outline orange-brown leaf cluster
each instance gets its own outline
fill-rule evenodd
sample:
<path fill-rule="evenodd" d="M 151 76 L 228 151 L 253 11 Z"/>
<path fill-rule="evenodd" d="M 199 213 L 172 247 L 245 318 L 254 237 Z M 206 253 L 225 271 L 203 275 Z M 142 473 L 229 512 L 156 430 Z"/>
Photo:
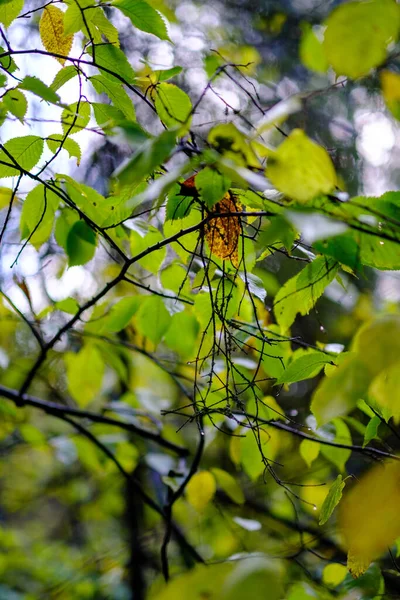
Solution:
<path fill-rule="evenodd" d="M 243 210 L 239 201 L 228 191 L 221 200 L 212 208 L 211 213 L 218 213 L 220 214 L 227 213 L 228 217 L 220 216 L 211 219 L 205 226 L 206 236 L 206 240 L 212 253 L 219 258 L 226 260 L 230 259 L 233 265 L 237 268 L 239 263 L 238 256 L 238 246 L 241 229 L 240 218 L 231 214 Z"/>

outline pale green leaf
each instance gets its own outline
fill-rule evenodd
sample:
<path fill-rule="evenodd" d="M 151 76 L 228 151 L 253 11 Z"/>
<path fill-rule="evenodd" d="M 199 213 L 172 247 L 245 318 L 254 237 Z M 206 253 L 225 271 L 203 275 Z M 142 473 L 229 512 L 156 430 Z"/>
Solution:
<path fill-rule="evenodd" d="M 300 444 L 300 453 L 302 457 L 306 463 L 308 467 L 311 467 L 312 463 L 316 460 L 319 454 L 320 450 L 320 444 L 304 438 Z"/>
<path fill-rule="evenodd" d="M 386 59 L 388 44 L 397 40 L 400 24 L 400 12 L 399 7 L 394 0 L 371 0 L 367 2 L 357 1 L 343 4 L 335 9 L 329 16 L 325 23 L 326 29 L 324 36 L 324 47 L 327 59 L 338 75 L 344 75 L 355 78 L 367 75 L 371 69 L 376 67 Z"/>
<path fill-rule="evenodd" d="M 195 315 L 186 311 L 175 313 L 172 317 L 171 323 L 165 335 L 164 342 L 170 349 L 178 353 L 183 359 L 194 359 L 196 354 L 196 344 L 200 328 L 199 323 Z"/>
<path fill-rule="evenodd" d="M 163 82 L 157 86 L 154 93 L 155 97 L 155 106 L 158 115 L 162 122 L 169 128 L 179 126 L 186 131 L 190 128 L 191 118 L 192 104 L 188 95 L 178 87 L 171 83 Z"/>
<path fill-rule="evenodd" d="M 334 447 L 326 445 L 321 445 L 321 453 L 342 472 L 345 470 L 345 465 L 351 455 L 351 450 L 344 448 Z M 335 428 L 335 433 L 334 442 L 338 444 L 342 444 L 350 446 L 352 445 L 352 439 L 350 431 L 343 419 L 338 418 L 334 418 L 332 422 Z M 321 438 L 325 437 L 322 431 L 318 431 Z"/>
<path fill-rule="evenodd" d="M 217 468 L 213 468 L 211 471 L 215 478 L 217 483 L 217 486 L 223 490 L 231 500 L 237 504 L 243 504 L 245 500 L 244 494 L 237 480 L 231 475 L 227 472 L 221 469 Z"/>
<path fill-rule="evenodd" d="M 22 92 L 17 89 L 12 89 L 7 92 L 3 97 L 3 103 L 7 109 L 23 123 L 27 111 L 28 105 L 27 100 L 25 96 Z"/>
<path fill-rule="evenodd" d="M 320 516 L 319 521 L 319 525 L 322 525 L 328 521 L 337 505 L 338 505 L 342 497 L 342 493 L 345 486 L 345 480 L 344 482 L 340 473 L 330 488 L 329 492 L 324 501 L 321 508 Z"/>
<path fill-rule="evenodd" d="M 313 71 L 320 73 L 324 73 L 327 71 L 329 64 L 326 57 L 322 42 L 310 24 L 304 23 L 299 49 L 299 53 L 300 59 L 304 66 Z"/>
<path fill-rule="evenodd" d="M 332 363 L 332 358 L 328 355 L 321 352 L 310 352 L 292 361 L 277 381 L 275 385 L 282 384 L 287 384 L 300 381 L 306 379 L 315 377 L 322 369 L 327 364 Z"/>
<path fill-rule="evenodd" d="M 54 78 L 50 88 L 55 92 L 63 86 L 70 80 L 76 76 L 77 76 L 78 72 L 75 66 L 70 65 L 65 67 L 58 72 Z"/>
<path fill-rule="evenodd" d="M 74 139 L 64 136 L 60 134 L 53 134 L 46 139 L 47 144 L 50 150 L 54 153 L 58 150 L 62 142 L 62 148 L 66 150 L 71 158 L 77 158 L 77 165 L 79 165 L 81 158 L 81 150 L 79 145 Z"/>
<path fill-rule="evenodd" d="M 379 426 L 381 423 L 381 419 L 376 415 L 371 417 L 365 430 L 364 438 L 363 443 L 363 447 L 367 446 L 373 439 L 379 439 Z"/>
<path fill-rule="evenodd" d="M 122 81 L 131 84 L 135 81 L 135 73 L 123 51 L 114 45 L 112 44 L 95 45 L 95 62 L 104 78 L 108 79 L 115 83 Z M 88 52 L 93 58 L 93 48 L 92 46 L 88 48 Z"/>
<path fill-rule="evenodd" d="M 0 161 L 8 164 L 0 164 L 0 178 L 16 176 L 20 173 L 18 166 L 29 172 L 39 161 L 43 151 L 44 143 L 42 138 L 33 135 L 14 138 L 5 143 L 4 146 L 8 153 L 13 157 L 14 162 L 4 151 L 0 150 Z"/>
<path fill-rule="evenodd" d="M 66 365 L 68 389 L 71 395 L 80 407 L 84 407 L 92 401 L 101 392 L 103 376 L 105 368 L 104 362 L 97 348 L 92 344 L 87 344 L 77 353 L 68 352 L 64 356 L 64 360 Z"/>
<path fill-rule="evenodd" d="M 128 120 L 135 121 L 135 110 L 132 101 L 127 94 L 121 84 L 115 83 L 116 80 L 112 81 L 100 75 L 90 78 L 90 81 L 98 94 L 105 93 L 111 100 L 114 108 L 120 110 Z"/>
<path fill-rule="evenodd" d="M 55 213 L 60 201 L 59 197 L 42 184 L 39 184 L 29 192 L 24 202 L 21 214 L 20 223 L 21 239 L 29 239 L 31 244 L 38 248 L 49 239 L 52 231 Z"/>
<path fill-rule="evenodd" d="M 59 95 L 55 93 L 55 90 L 48 86 L 38 78 L 33 76 L 26 76 L 19 85 L 19 88 L 30 92 L 34 94 L 40 98 L 46 101 L 57 105 L 60 103 L 60 99 Z M 76 69 L 73 67 L 71 67 L 75 73 L 76 75 Z"/>
<path fill-rule="evenodd" d="M 337 181 L 335 170 L 331 158 L 325 149 L 307 137 L 303 130 L 295 129 L 291 133 L 278 148 L 274 154 L 268 158 L 267 164 L 266 175 L 277 189 L 290 198 L 302 203 L 306 203 L 317 196 L 330 193 L 335 188 Z"/>
<path fill-rule="evenodd" d="M 65 108 L 62 112 L 61 117 L 61 123 L 64 134 L 72 135 L 81 131 L 86 128 L 90 120 L 90 102 L 82 101 L 79 103 L 74 103 Z"/>
<path fill-rule="evenodd" d="M 142 303 L 136 315 L 136 323 L 138 331 L 144 336 L 149 338 L 154 344 L 158 344 L 167 330 L 171 322 L 171 317 L 166 309 L 164 304 L 161 298 L 157 296 L 152 296 L 143 299 Z"/>
<path fill-rule="evenodd" d="M 324 378 L 317 388 L 313 396 L 310 408 L 316 418 L 318 425 L 322 425 L 332 420 L 333 418 L 347 414 L 355 408 L 359 399 L 365 397 L 368 388 L 369 372 L 365 365 L 356 354 L 351 353 L 337 368 L 333 375 Z"/>
<path fill-rule="evenodd" d="M 4 24 L 7 29 L 11 24 L 17 17 L 22 10 L 24 5 L 24 0 L 12 0 L 1 6 L 0 15 L 0 23 Z"/>
<path fill-rule="evenodd" d="M 120 10 L 129 18 L 134 26 L 141 30 L 154 35 L 163 40 L 169 40 L 167 30 L 164 19 L 161 16 L 152 6 L 143 0 L 118 0 L 112 4 Z"/>
<path fill-rule="evenodd" d="M 334 260 L 321 257 L 317 257 L 297 275 L 286 281 L 275 297 L 274 304 L 274 312 L 279 325 L 285 330 L 291 326 L 295 319 L 297 314 L 306 315 L 315 305 L 317 300 L 323 293 L 326 287 L 334 278 L 338 269 L 338 265 Z"/>

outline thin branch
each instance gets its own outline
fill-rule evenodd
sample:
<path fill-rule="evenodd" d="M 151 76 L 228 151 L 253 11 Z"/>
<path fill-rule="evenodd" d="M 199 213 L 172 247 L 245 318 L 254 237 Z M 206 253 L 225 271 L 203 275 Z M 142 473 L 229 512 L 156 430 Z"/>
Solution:
<path fill-rule="evenodd" d="M 48 401 L 45 401 L 39 398 L 25 394 L 23 398 L 22 404 L 43 410 L 45 412 L 62 420 L 67 420 L 67 415 L 82 419 L 87 419 L 93 422 L 111 425 L 130 432 L 159 445 L 184 457 L 189 455 L 189 449 L 177 445 L 164 438 L 159 434 L 137 426 L 137 425 L 88 411 L 75 408 Z M 0 396 L 14 402 L 17 406 L 21 406 L 21 397 L 18 391 L 0 385 Z"/>

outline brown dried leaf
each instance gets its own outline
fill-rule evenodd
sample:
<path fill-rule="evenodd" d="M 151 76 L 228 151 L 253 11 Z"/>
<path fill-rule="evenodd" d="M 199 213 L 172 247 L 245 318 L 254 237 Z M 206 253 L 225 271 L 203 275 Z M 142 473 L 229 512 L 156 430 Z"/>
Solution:
<path fill-rule="evenodd" d="M 210 220 L 205 226 L 206 240 L 212 253 L 223 260 L 229 259 L 236 268 L 238 268 L 238 244 L 241 231 L 241 226 L 239 218 L 233 215 L 225 217 L 220 216 Z M 242 211 L 242 207 L 240 203 L 230 192 L 227 192 L 220 202 L 216 203 L 210 213 L 226 213 L 228 214 Z"/>

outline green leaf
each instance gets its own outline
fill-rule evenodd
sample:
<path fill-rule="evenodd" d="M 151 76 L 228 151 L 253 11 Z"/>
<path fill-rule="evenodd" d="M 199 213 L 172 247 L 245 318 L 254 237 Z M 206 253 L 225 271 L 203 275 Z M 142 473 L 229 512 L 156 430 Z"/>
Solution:
<path fill-rule="evenodd" d="M 127 83 L 132 84 L 135 79 L 135 73 L 123 51 L 114 45 L 112 44 L 95 45 L 95 62 L 99 69 L 102 76 L 107 79 L 111 80 L 114 83 L 120 82 L 121 78 Z M 87 51 L 93 58 L 93 48 L 91 45 Z M 115 74 L 120 77 L 116 79 Z"/>
<path fill-rule="evenodd" d="M 70 230 L 74 223 L 79 220 L 79 215 L 73 210 L 68 208 L 64 208 L 61 212 L 57 219 L 55 227 L 55 238 L 58 245 L 66 251 L 67 241 L 68 235 Z"/>
<path fill-rule="evenodd" d="M 66 182 L 65 186 L 68 194 L 78 208 L 82 210 L 88 218 L 100 225 L 108 217 L 109 211 L 109 207 L 112 206 L 112 199 L 106 199 L 94 189 L 82 183 L 78 183 L 72 179 L 65 176 Z"/>
<path fill-rule="evenodd" d="M 215 478 L 217 483 L 217 486 L 222 489 L 231 500 L 237 504 L 243 504 L 245 500 L 244 494 L 240 486 L 235 478 L 227 472 L 221 469 L 217 468 L 212 468 L 211 471 Z"/>
<path fill-rule="evenodd" d="M 114 174 L 121 186 L 138 184 L 148 175 L 152 173 L 156 167 L 163 163 L 169 156 L 176 143 L 176 131 L 165 131 L 157 137 L 145 142 L 137 151 L 134 155 L 121 165 L 121 166 Z"/>
<path fill-rule="evenodd" d="M 182 67 L 178 66 L 176 66 L 169 69 L 160 70 L 154 71 L 154 74 L 156 78 L 157 82 L 161 82 L 166 81 L 178 75 L 183 71 Z"/>
<path fill-rule="evenodd" d="M 356 240 L 353 232 L 349 232 L 344 234 L 332 237 L 322 241 L 320 240 L 316 241 L 313 246 L 317 251 L 336 260 L 340 263 L 349 267 L 355 271 L 361 264 L 360 255 L 360 248 Z"/>
<path fill-rule="evenodd" d="M 61 123 L 64 134 L 72 135 L 81 131 L 86 128 L 90 120 L 90 103 L 85 101 L 78 103 L 74 103 L 65 108 L 62 112 L 61 117 Z"/>
<path fill-rule="evenodd" d="M 171 317 L 166 308 L 161 298 L 153 295 L 152 297 L 144 298 L 136 316 L 136 323 L 138 331 L 144 336 L 148 338 L 156 345 L 160 342 L 163 336 L 167 330 L 171 322 Z"/>
<path fill-rule="evenodd" d="M 331 159 L 326 150 L 307 137 L 303 130 L 295 128 L 272 155 L 268 158 L 266 175 L 277 189 L 290 198 L 302 203 L 306 203 L 317 196 L 330 193 L 335 188 L 337 181 L 335 170 Z"/>
<path fill-rule="evenodd" d="M 322 425 L 332 420 L 333 418 L 347 414 L 355 408 L 358 400 L 366 395 L 369 377 L 369 371 L 357 355 L 351 353 L 337 368 L 332 376 L 324 378 L 317 388 L 313 396 L 310 408 L 316 418 L 318 425 Z"/>
<path fill-rule="evenodd" d="M 268 223 L 265 229 L 262 228 L 256 240 L 257 247 L 264 250 L 266 246 L 270 246 L 274 245 L 277 247 L 283 245 L 289 253 L 291 252 L 293 244 L 298 235 L 298 233 L 287 219 L 279 215 L 278 216 L 274 216 L 268 219 Z M 268 247 L 258 259 L 258 261 L 262 260 L 265 256 L 268 256 L 274 250 Z"/>
<path fill-rule="evenodd" d="M 105 93 L 111 100 L 115 108 L 121 111 L 125 116 L 129 120 L 135 121 L 135 111 L 133 103 L 124 89 L 121 84 L 116 83 L 100 75 L 90 78 L 90 81 L 98 94 Z"/>
<path fill-rule="evenodd" d="M 379 425 L 381 424 L 381 420 L 378 415 L 374 415 L 370 420 L 367 426 L 365 431 L 363 443 L 363 447 L 367 446 L 373 439 L 379 439 Z"/>
<path fill-rule="evenodd" d="M 378 406 L 383 417 L 387 422 L 391 416 L 397 425 L 400 420 L 400 401 L 399 374 L 400 360 L 389 365 L 377 374 L 370 384 L 368 391 L 368 396 L 371 404 Z"/>
<path fill-rule="evenodd" d="M 24 94 L 17 89 L 12 89 L 5 94 L 3 98 L 3 102 L 7 109 L 23 123 L 27 111 L 28 105 L 27 100 Z"/>
<path fill-rule="evenodd" d="M 112 4 L 120 10 L 129 18 L 134 26 L 141 30 L 154 35 L 163 40 L 169 40 L 166 26 L 164 20 L 156 10 L 146 2 L 142 0 L 118 0 Z"/>
<path fill-rule="evenodd" d="M 51 191 L 46 188 L 43 184 L 39 184 L 29 192 L 24 202 L 21 213 L 20 223 L 21 239 L 29 239 L 30 243 L 37 249 L 49 239 L 52 231 L 55 213 L 60 201 L 59 197 Z"/>
<path fill-rule="evenodd" d="M 207 599 L 214 600 L 213 596 L 216 598 L 223 598 L 223 591 L 225 587 L 225 582 L 233 569 L 232 564 L 227 563 L 206 565 L 198 564 L 192 569 L 179 575 L 166 584 L 161 587 L 158 581 L 150 591 L 149 596 L 149 600 L 174 600 L 190 598 L 190 600 L 203 600 Z"/>
<path fill-rule="evenodd" d="M 199 322 L 195 316 L 186 310 L 181 312 L 176 313 L 172 316 L 171 323 L 165 335 L 164 343 L 171 349 L 176 352 L 184 359 L 191 359 L 195 358 L 196 350 L 196 344 L 200 328 Z"/>
<path fill-rule="evenodd" d="M 279 449 L 279 438 L 277 430 L 266 426 L 258 430 L 247 429 L 241 432 L 246 437 L 241 437 L 239 442 L 240 448 L 240 462 L 244 470 L 251 480 L 255 481 L 258 477 L 264 473 L 266 467 L 263 459 L 263 455 L 267 460 L 273 461 Z"/>
<path fill-rule="evenodd" d="M 11 199 L 13 196 L 13 189 L 1 186 L 0 187 L 0 211 L 4 208 L 9 206 Z"/>
<path fill-rule="evenodd" d="M 261 340 L 259 335 L 253 340 L 251 338 L 251 343 L 262 358 L 262 366 L 267 376 L 278 379 L 282 376 L 286 368 L 286 366 L 291 355 L 290 345 L 286 343 L 282 343 L 282 339 L 280 336 L 280 326 L 273 324 L 268 327 L 268 333 L 267 335 L 269 342 Z"/>
<path fill-rule="evenodd" d="M 332 447 L 325 445 L 321 445 L 321 453 L 337 467 L 339 471 L 343 472 L 347 461 L 348 461 L 351 455 L 351 449 Z M 336 418 L 332 420 L 336 432 L 334 442 L 341 444 L 352 445 L 352 439 L 349 428 L 343 420 L 339 418 Z M 321 437 L 325 437 L 320 429 L 318 432 Z"/>
<path fill-rule="evenodd" d="M 399 7 L 394 0 L 371 0 L 367 2 L 349 2 L 338 7 L 333 11 L 325 22 L 326 28 L 323 43 L 327 59 L 338 75 L 345 75 L 354 79 L 368 74 L 370 70 L 381 64 L 386 58 L 388 44 L 397 40 L 400 26 L 400 14 Z"/>
<path fill-rule="evenodd" d="M 96 235 L 92 228 L 84 221 L 80 220 L 73 224 L 68 234 L 66 242 L 66 249 L 69 259 L 69 266 L 83 265 L 93 258 L 96 250 Z"/>
<path fill-rule="evenodd" d="M 134 296 L 132 297 L 127 297 L 120 300 L 113 305 L 109 313 L 102 322 L 99 332 L 107 334 L 112 333 L 116 333 L 126 328 L 137 311 L 140 306 L 141 300 L 140 296 Z"/>
<path fill-rule="evenodd" d="M 228 178 L 212 168 L 206 167 L 196 175 L 196 187 L 202 200 L 208 208 L 212 208 L 219 200 L 221 200 L 230 187 L 231 182 Z"/>
<path fill-rule="evenodd" d="M 226 582 L 226 590 L 223 596 L 225 600 L 242 600 L 247 597 L 253 600 L 264 600 L 266 595 L 265 593 L 268 589 L 268 600 L 280 600 L 283 596 L 282 569 L 279 562 L 269 560 L 263 557 L 254 557 L 248 561 L 243 561 L 236 566 L 235 570 Z"/>
<path fill-rule="evenodd" d="M 55 92 L 66 84 L 70 80 L 74 77 L 77 76 L 78 72 L 75 66 L 70 65 L 61 69 L 55 76 L 50 88 Z"/>
<path fill-rule="evenodd" d="M 95 13 L 92 19 L 92 22 L 98 29 L 107 39 L 110 43 L 119 48 L 119 35 L 118 30 L 105 15 L 102 9 L 99 9 L 97 4 Z"/>
<path fill-rule="evenodd" d="M 33 76 L 26 76 L 19 85 L 18 87 L 24 90 L 29 91 L 44 100 L 51 103 L 58 105 L 60 104 L 60 99 L 59 95 L 55 91 L 55 90 L 48 86 L 38 78 Z M 73 67 L 69 67 L 74 70 L 76 75 L 76 69 Z"/>
<path fill-rule="evenodd" d="M 65 299 L 55 303 L 55 308 L 66 313 L 74 315 L 79 309 L 79 305 L 75 298 L 69 297 Z"/>
<path fill-rule="evenodd" d="M 190 127 L 191 119 L 192 104 L 188 95 L 178 87 L 173 84 L 164 82 L 156 86 L 155 93 L 155 108 L 160 119 L 169 129 L 177 126 L 181 126 L 181 130 L 187 131 Z"/>
<path fill-rule="evenodd" d="M 338 264 L 333 260 L 329 258 L 317 257 L 298 274 L 290 279 L 281 287 L 274 300 L 274 312 L 279 325 L 285 330 L 291 326 L 295 319 L 297 314 L 306 315 L 315 305 L 317 300 L 323 293 L 326 287 L 335 278 L 338 268 Z"/>
<path fill-rule="evenodd" d="M 299 449 L 300 449 L 300 453 L 302 457 L 306 463 L 308 467 L 311 467 L 312 463 L 316 460 L 320 452 L 321 445 L 308 439 L 304 439 L 300 444 Z"/>
<path fill-rule="evenodd" d="M 380 70 L 380 77 L 382 93 L 384 99 L 387 107 L 395 118 L 399 120 L 400 118 L 400 75 L 392 71 L 386 69 Z"/>
<path fill-rule="evenodd" d="M 320 516 L 319 521 L 319 525 L 322 525 L 328 521 L 337 505 L 338 505 L 342 497 L 342 493 L 345 486 L 345 481 L 343 481 L 342 476 L 338 475 L 335 481 L 332 485 L 327 496 L 326 497 L 321 508 Z"/>
<path fill-rule="evenodd" d="M 255 154 L 248 141 L 247 136 L 240 131 L 233 123 L 225 123 L 214 126 L 210 131 L 208 137 L 208 142 L 222 155 L 227 159 L 240 166 L 259 168 L 260 164 Z"/>
<path fill-rule="evenodd" d="M 400 354 L 400 314 L 387 314 L 365 323 L 358 331 L 353 340 L 351 350 L 357 354 L 359 359 L 365 364 L 372 378 L 388 367 L 398 363 Z"/>
<path fill-rule="evenodd" d="M 170 220 L 181 219 L 188 216 L 193 206 L 194 200 L 191 196 L 184 196 L 178 183 L 170 190 L 167 200 L 166 213 L 166 220 Z"/>
<path fill-rule="evenodd" d="M 64 355 L 64 359 L 66 367 L 68 388 L 71 395 L 80 407 L 84 407 L 94 400 L 101 390 L 103 377 L 105 368 L 104 362 L 96 346 L 92 344 L 85 344 L 81 350 L 77 353 L 68 352 Z"/>
<path fill-rule="evenodd" d="M 64 15 L 64 34 L 66 35 L 82 31 L 88 39 L 93 38 L 96 43 L 101 43 L 101 37 L 92 23 L 93 20 L 98 10 L 97 6 L 93 6 L 92 0 L 79 0 L 79 4 L 67 0 L 68 7 Z M 85 20 L 83 17 L 82 9 L 85 9 L 84 14 Z M 90 31 L 86 30 L 88 25 Z"/>
<path fill-rule="evenodd" d="M 64 136 L 60 134 L 53 134 L 46 139 L 47 144 L 50 150 L 54 153 L 56 152 L 62 143 L 62 147 L 66 150 L 71 158 L 75 157 L 77 160 L 77 165 L 79 166 L 81 158 L 81 150 L 79 145 L 74 139 Z"/>
<path fill-rule="evenodd" d="M 329 65 L 325 54 L 322 42 L 312 27 L 309 23 L 303 23 L 302 28 L 302 34 L 299 49 L 300 60 L 306 68 L 319 73 L 325 73 L 328 69 Z"/>
<path fill-rule="evenodd" d="M 14 159 L 18 166 L 27 171 L 30 171 L 39 161 L 43 151 L 44 144 L 43 139 L 37 136 L 25 136 L 14 138 L 5 143 L 4 146 L 7 151 Z M 4 151 L 0 150 L 0 161 L 8 164 L 0 164 L 0 178 L 16 176 L 20 173 L 19 169 L 15 166 L 13 166 L 13 161 L 8 157 Z"/>
<path fill-rule="evenodd" d="M 97 124 L 104 130 L 112 129 L 115 125 L 121 122 L 125 121 L 125 116 L 121 111 L 110 104 L 98 103 L 93 102 L 91 104 L 94 112 L 94 116 Z"/>
<path fill-rule="evenodd" d="M 143 232 L 131 231 L 130 238 L 130 245 L 132 256 L 137 255 L 154 245 L 163 240 L 162 234 L 155 228 L 151 228 L 144 236 Z M 159 271 L 160 267 L 166 256 L 166 248 L 162 246 L 162 248 L 151 253 L 138 261 L 141 266 L 156 275 Z"/>
<path fill-rule="evenodd" d="M 331 363 L 332 359 L 327 355 L 321 352 L 311 352 L 292 361 L 278 380 L 277 380 L 275 385 L 282 384 L 287 384 L 297 382 L 306 379 L 314 377 L 318 374 L 327 363 Z"/>
<path fill-rule="evenodd" d="M 11 24 L 17 17 L 23 8 L 24 4 L 24 0 L 12 0 L 6 3 L 1 6 L 0 15 L 0 23 L 4 24 L 7 29 Z"/>

